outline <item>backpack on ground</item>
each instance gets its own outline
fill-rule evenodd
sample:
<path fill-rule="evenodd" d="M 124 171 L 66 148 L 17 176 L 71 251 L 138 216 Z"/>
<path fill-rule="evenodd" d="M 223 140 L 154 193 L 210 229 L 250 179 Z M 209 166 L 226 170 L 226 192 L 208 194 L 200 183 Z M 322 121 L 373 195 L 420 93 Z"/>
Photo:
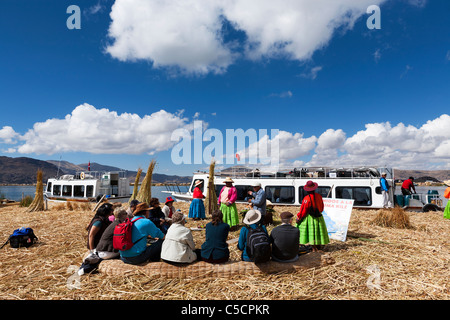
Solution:
<path fill-rule="evenodd" d="M 142 238 L 137 241 L 133 243 L 132 238 L 132 227 L 135 222 L 140 219 L 142 219 L 145 217 L 141 217 L 133 221 L 128 218 L 123 222 L 115 226 L 113 236 L 113 248 L 117 250 L 124 251 L 128 250 L 132 248 L 134 244 L 141 240 Z"/>
<path fill-rule="evenodd" d="M 269 261 L 271 256 L 271 249 L 269 237 L 262 227 L 263 226 L 257 226 L 255 229 L 248 227 L 247 244 L 247 254 L 252 261 L 256 263 L 260 263 Z"/>
<path fill-rule="evenodd" d="M 322 216 L 322 215 L 318 208 L 315 207 L 315 198 L 314 196 L 312 201 L 311 197 L 311 193 L 309 196 L 310 196 L 311 206 L 310 206 L 308 214 L 312 216 L 313 217 L 318 218 Z"/>
<path fill-rule="evenodd" d="M 8 239 L 0 248 L 1 249 L 2 248 L 9 242 L 11 247 L 14 248 L 26 247 L 27 248 L 34 244 L 38 239 L 34 233 L 33 229 L 29 228 L 21 227 L 21 228 L 14 230 L 13 234 L 10 235 Z"/>

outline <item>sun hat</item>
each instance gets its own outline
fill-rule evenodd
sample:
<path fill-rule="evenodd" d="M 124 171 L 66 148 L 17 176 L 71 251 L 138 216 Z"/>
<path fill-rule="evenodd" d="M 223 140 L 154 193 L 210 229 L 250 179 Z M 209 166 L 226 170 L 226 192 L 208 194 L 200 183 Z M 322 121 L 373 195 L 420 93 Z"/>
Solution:
<path fill-rule="evenodd" d="M 252 183 L 252 187 L 261 187 L 261 183 L 256 181 L 255 181 Z"/>
<path fill-rule="evenodd" d="M 234 181 L 229 177 L 227 177 L 223 182 L 225 183 L 230 182 L 230 183 L 234 183 Z"/>
<path fill-rule="evenodd" d="M 289 212 L 285 211 L 287 212 L 283 212 L 280 214 L 280 218 L 283 219 L 288 219 L 294 216 L 293 215 L 293 214 Z"/>
<path fill-rule="evenodd" d="M 244 218 L 243 221 L 245 224 L 250 225 L 259 222 L 261 218 L 261 213 L 259 210 L 255 210 L 254 209 L 250 210 L 246 213 Z"/>
<path fill-rule="evenodd" d="M 143 202 L 144 203 L 139 203 L 136 207 L 135 212 L 134 210 L 133 214 L 136 215 L 141 212 L 144 211 L 149 211 L 150 209 L 149 205 L 147 203 Z"/>
<path fill-rule="evenodd" d="M 203 180 L 197 180 L 194 186 L 197 186 L 203 183 Z"/>
<path fill-rule="evenodd" d="M 174 202 L 174 199 L 173 198 L 169 196 L 169 197 L 166 198 L 165 204 L 169 203 L 170 202 Z"/>
<path fill-rule="evenodd" d="M 172 216 L 172 223 L 181 223 L 183 220 L 186 221 L 186 215 L 185 215 L 180 211 L 176 211 Z"/>
<path fill-rule="evenodd" d="M 309 180 L 304 187 L 304 190 L 307 191 L 312 191 L 317 189 L 318 188 L 318 184 L 310 180 Z"/>

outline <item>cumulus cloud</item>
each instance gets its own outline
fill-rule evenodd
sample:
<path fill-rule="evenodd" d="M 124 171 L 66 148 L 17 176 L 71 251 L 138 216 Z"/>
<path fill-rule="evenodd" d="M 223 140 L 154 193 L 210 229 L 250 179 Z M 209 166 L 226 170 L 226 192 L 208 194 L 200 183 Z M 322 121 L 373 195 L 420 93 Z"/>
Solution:
<path fill-rule="evenodd" d="M 294 60 L 306 60 L 311 58 L 314 52 L 326 46 L 332 37 L 336 29 L 344 30 L 351 29 L 358 18 L 365 14 L 369 5 L 379 5 L 386 0 L 326 0 L 322 1 L 294 0 L 275 1 L 269 0 L 182 0 L 155 1 L 141 0 L 116 0 L 110 15 L 112 20 L 108 33 L 112 43 L 107 46 L 106 51 L 112 56 L 122 61 L 134 61 L 139 60 L 150 61 L 155 68 L 168 67 L 178 68 L 184 72 L 202 74 L 211 73 L 223 73 L 237 58 L 254 59 L 283 57 Z M 225 23 L 245 35 L 244 39 L 225 39 L 228 35 L 224 29 Z"/>
<path fill-rule="evenodd" d="M 16 147 L 16 152 L 23 153 L 52 154 L 62 152 L 87 152 L 95 154 L 151 154 L 162 151 L 168 150 L 175 144 L 170 139 L 173 131 L 179 128 L 185 128 L 192 131 L 192 125 L 187 118 L 183 117 L 181 112 L 176 115 L 163 110 L 141 117 L 137 114 L 125 113 L 119 114 L 106 108 L 98 109 L 88 104 L 81 104 L 63 119 L 49 119 L 44 122 L 35 123 L 33 127 L 20 138 L 24 143 Z"/>
<path fill-rule="evenodd" d="M 0 143 L 11 144 L 13 144 L 15 141 L 19 136 L 19 134 L 15 132 L 13 128 L 9 126 L 5 126 L 1 129 L 0 130 Z"/>

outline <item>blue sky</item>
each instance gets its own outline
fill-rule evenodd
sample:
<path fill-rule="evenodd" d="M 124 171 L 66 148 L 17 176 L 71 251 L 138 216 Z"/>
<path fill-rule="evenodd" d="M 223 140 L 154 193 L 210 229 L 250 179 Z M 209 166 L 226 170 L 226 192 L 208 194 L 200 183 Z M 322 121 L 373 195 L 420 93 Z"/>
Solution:
<path fill-rule="evenodd" d="M 442 0 L 353 1 L 324 1 L 318 4 L 311 1 L 261 1 L 259 6 L 253 1 L 185 1 L 183 6 L 176 1 L 63 1 L 3 0 L 0 13 L 0 155 L 15 157 L 25 156 L 45 160 L 64 160 L 75 163 L 97 162 L 130 170 L 146 169 L 151 159 L 157 159 L 159 173 L 189 175 L 193 170 L 206 168 L 209 163 L 174 165 L 171 152 L 175 142 L 170 140 L 172 131 L 182 128 L 190 130 L 194 120 L 202 120 L 207 128 L 217 129 L 225 134 L 226 129 L 276 129 L 280 130 L 280 163 L 287 167 L 314 165 L 386 165 L 398 168 L 450 169 L 450 25 L 448 21 L 450 2 Z M 68 5 L 77 4 L 81 10 L 81 29 L 69 30 L 66 25 Z M 364 11 L 371 3 L 381 7 L 381 29 L 367 29 L 366 20 L 371 16 Z"/>

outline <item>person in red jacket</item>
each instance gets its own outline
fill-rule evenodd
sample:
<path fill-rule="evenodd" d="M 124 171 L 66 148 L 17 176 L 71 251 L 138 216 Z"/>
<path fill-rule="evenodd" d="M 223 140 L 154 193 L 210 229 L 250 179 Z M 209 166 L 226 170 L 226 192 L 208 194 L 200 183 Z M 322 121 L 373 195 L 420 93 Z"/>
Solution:
<path fill-rule="evenodd" d="M 204 206 L 203 200 L 205 197 L 202 192 L 203 191 L 199 188 L 203 185 L 203 180 L 198 180 L 195 184 L 195 188 L 193 192 L 193 198 L 190 207 L 188 216 L 189 218 L 193 218 L 195 220 L 206 219 L 205 207 Z"/>
<path fill-rule="evenodd" d="M 413 190 L 415 194 L 416 193 L 417 193 L 415 189 L 414 183 L 414 179 L 413 177 L 409 177 L 409 179 L 406 179 L 403 183 L 401 187 L 402 194 L 405 195 L 411 195 Z"/>
<path fill-rule="evenodd" d="M 297 227 L 300 232 L 300 244 L 311 244 L 313 252 L 320 250 L 325 245 L 329 243 L 328 231 L 322 213 L 324 209 L 324 205 L 322 196 L 314 192 L 318 188 L 318 184 L 309 180 L 303 188 L 307 193 L 302 202 L 299 213 L 297 215 Z"/>

